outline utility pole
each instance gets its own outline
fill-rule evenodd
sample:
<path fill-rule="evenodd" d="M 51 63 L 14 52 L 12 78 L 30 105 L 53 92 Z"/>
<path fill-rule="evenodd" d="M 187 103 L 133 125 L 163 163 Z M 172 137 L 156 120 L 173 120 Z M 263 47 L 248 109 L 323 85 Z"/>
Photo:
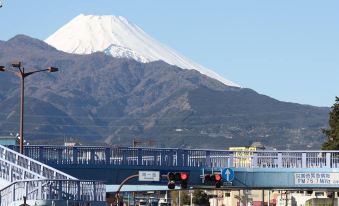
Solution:
<path fill-rule="evenodd" d="M 21 86 L 20 111 L 20 128 L 19 132 L 20 136 L 19 144 L 20 152 L 22 155 L 24 152 L 24 147 L 23 149 L 24 141 L 24 97 L 25 83 L 24 81 L 26 77 L 36 73 L 48 71 L 46 72 L 57 72 L 59 68 L 54 67 L 50 67 L 47 69 L 38 70 L 34 70 L 30 72 L 25 72 L 25 68 L 22 66 L 22 62 L 18 61 L 15 62 L 12 62 L 11 66 L 17 69 L 17 71 L 10 69 L 5 68 L 4 66 L 0 66 L 0 72 L 8 71 L 13 73 L 20 78 L 21 82 Z"/>

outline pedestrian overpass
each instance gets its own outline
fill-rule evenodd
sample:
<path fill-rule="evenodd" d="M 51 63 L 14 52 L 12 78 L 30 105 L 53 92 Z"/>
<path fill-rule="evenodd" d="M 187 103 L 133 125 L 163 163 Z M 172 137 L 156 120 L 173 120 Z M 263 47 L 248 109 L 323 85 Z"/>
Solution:
<path fill-rule="evenodd" d="M 104 183 L 99 181 L 81 180 L 40 162 L 0 145 L 0 205 L 3 206 L 30 205 L 56 205 L 70 205 L 68 204 L 85 205 L 89 204 L 96 206 L 105 206 L 105 198 L 106 192 Z"/>
<path fill-rule="evenodd" d="M 231 168 L 234 172 L 234 180 L 231 182 L 224 181 L 223 188 L 228 189 L 236 188 L 265 189 L 305 189 L 309 188 L 330 189 L 338 188 L 339 184 L 339 151 L 268 151 L 264 150 L 256 151 L 238 151 L 195 149 L 157 148 L 100 147 L 80 146 L 69 147 L 63 146 L 25 146 L 25 155 L 36 160 L 73 176 L 79 179 L 88 179 L 102 181 L 107 185 L 111 185 L 120 184 L 126 177 L 137 174 L 140 171 L 160 171 L 161 176 L 165 176 L 169 171 L 184 171 L 189 173 L 189 186 L 194 187 L 200 187 L 207 186 L 202 183 L 203 174 L 215 172 L 219 172 L 225 168 Z M 147 182 L 147 184 L 158 185 L 167 185 L 167 179 L 163 178 L 158 182 Z M 145 184 L 145 182 L 139 182 L 135 178 L 128 183 L 135 184 Z M 16 150 L 19 148 L 11 146 L 12 149 Z"/>

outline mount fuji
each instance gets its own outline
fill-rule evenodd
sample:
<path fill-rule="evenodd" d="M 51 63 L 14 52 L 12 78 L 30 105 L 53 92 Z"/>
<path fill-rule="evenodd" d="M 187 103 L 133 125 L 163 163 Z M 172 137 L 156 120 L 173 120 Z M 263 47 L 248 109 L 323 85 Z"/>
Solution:
<path fill-rule="evenodd" d="M 53 75 L 45 73 L 28 78 L 26 86 L 26 138 L 32 144 L 62 144 L 65 138 L 74 137 L 77 143 L 92 145 L 104 145 L 129 146 L 134 138 L 155 141 L 157 146 L 163 147 L 208 148 L 224 149 L 231 146 L 245 146 L 258 141 L 269 147 L 296 149 L 319 148 L 323 139 L 321 128 L 327 128 L 329 108 L 322 108 L 279 101 L 246 88 L 228 86 L 193 69 L 182 69 L 162 61 L 143 63 L 127 58 L 117 58 L 102 52 L 84 55 L 66 53 L 58 50 L 44 42 L 24 35 L 18 35 L 7 41 L 0 41 L 0 62 L 5 64 L 19 57 L 27 68 L 46 68 L 52 65 L 61 69 Z M 6 71 L 0 75 L 0 81 L 3 89 L 0 90 L 0 135 L 5 135 L 18 129 L 16 123 L 19 117 L 19 106 L 20 86 L 15 76 Z M 134 51 L 112 45 L 106 51 L 117 50 L 124 54 L 134 55 Z"/>
<path fill-rule="evenodd" d="M 156 146 L 179 148 L 214 148 L 223 149 L 233 146 L 247 146 L 254 142 L 261 142 L 266 146 L 282 149 L 291 149 L 320 148 L 323 138 L 322 129 L 327 127 L 329 109 L 280 101 L 258 93 L 248 88 L 244 88 L 187 59 L 153 39 L 139 28 L 122 17 L 104 16 L 91 16 L 79 15 L 47 39 L 46 42 L 23 35 L 18 35 L 6 41 L 0 41 L 0 63 L 10 67 L 9 62 L 19 57 L 27 68 L 46 68 L 53 65 L 61 70 L 53 75 L 45 73 L 28 78 L 26 86 L 26 138 L 32 144 L 62 144 L 65 138 L 74 138 L 77 143 L 93 145 L 129 146 L 133 139 L 154 140 Z M 0 135 L 4 136 L 18 129 L 16 123 L 19 117 L 19 106 L 20 86 L 15 76 L 6 71 L 0 75 L 0 81 L 3 88 L 0 92 Z"/>
<path fill-rule="evenodd" d="M 113 57 L 134 59 L 139 62 L 146 63 L 161 60 L 169 64 L 177 66 L 183 69 L 194 69 L 205 75 L 217 80 L 228 86 L 237 87 L 241 87 L 237 84 L 224 78 L 213 71 L 187 58 L 156 40 L 146 33 L 139 27 L 121 16 L 104 16 L 86 15 L 80 14 L 53 34 L 46 39 L 45 42 L 59 50 L 69 53 L 82 54 L 89 54 L 100 51 L 113 56 Z"/>

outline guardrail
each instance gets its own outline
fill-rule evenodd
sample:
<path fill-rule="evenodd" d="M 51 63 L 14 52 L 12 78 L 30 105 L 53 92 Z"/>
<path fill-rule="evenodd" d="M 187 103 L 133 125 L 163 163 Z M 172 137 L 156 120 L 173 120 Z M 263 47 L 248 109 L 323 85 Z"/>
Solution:
<path fill-rule="evenodd" d="M 16 181 L 11 184 L 0 191 L 0 205 L 5 206 L 13 204 L 13 202 L 17 202 L 24 203 L 24 196 L 27 201 L 32 200 L 71 200 L 75 202 L 86 202 L 97 201 L 95 202 L 105 201 L 106 193 L 105 185 L 103 183 L 95 181 L 66 180 L 44 179 L 35 179 L 37 180 Z"/>
<path fill-rule="evenodd" d="M 217 150 L 187 149 L 165 148 L 142 148 L 112 147 L 101 147 L 79 146 L 72 147 L 60 146 L 31 146 L 25 146 L 25 154 L 30 157 L 47 164 L 97 165 L 113 165 L 156 166 L 179 167 L 209 167 L 214 168 L 219 167 L 223 168 L 227 167 L 244 168 L 339 168 L 339 151 L 267 151 L 263 150 L 253 151 L 239 151 Z M 11 148 L 18 150 L 17 146 L 11 146 Z"/>
<path fill-rule="evenodd" d="M 6 147 L 0 145 L 0 178 L 4 179 L 10 182 L 17 181 L 15 180 L 32 179 L 44 178 L 47 179 L 78 179 L 74 177 L 60 171 L 38 161 L 21 154 Z"/>

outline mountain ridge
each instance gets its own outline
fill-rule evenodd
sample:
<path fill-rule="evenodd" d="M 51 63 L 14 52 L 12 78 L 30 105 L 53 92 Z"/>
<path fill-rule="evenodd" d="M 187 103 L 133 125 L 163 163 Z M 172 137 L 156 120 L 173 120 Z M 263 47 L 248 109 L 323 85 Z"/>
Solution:
<path fill-rule="evenodd" d="M 50 47 L 42 48 L 34 44 L 38 40 L 25 36 L 25 46 L 21 47 L 22 42 L 6 42 L 0 46 L 0 64 L 7 64 L 14 59 L 22 60 L 25 67 L 41 69 L 50 66 L 60 67 L 60 71 L 56 73 L 42 73 L 26 78 L 26 125 L 25 129 L 26 139 L 32 143 L 52 143 L 62 143 L 64 139 L 71 137 L 84 144 L 99 145 L 103 144 L 129 146 L 134 138 L 152 139 L 160 146 L 173 147 L 225 149 L 230 146 L 248 146 L 251 142 L 260 141 L 265 145 L 285 149 L 288 142 L 290 149 L 320 148 L 323 136 L 320 129 L 327 127 L 329 108 L 323 108 L 279 101 L 258 93 L 250 89 L 227 86 L 218 81 L 193 70 L 185 70 L 161 61 L 143 63 L 133 60 L 108 56 L 101 52 L 85 55 L 79 55 L 62 52 Z M 1 72 L 0 79 L 4 89 L 0 90 L 0 135 L 18 132 L 19 86 L 19 79 L 8 72 Z"/>

